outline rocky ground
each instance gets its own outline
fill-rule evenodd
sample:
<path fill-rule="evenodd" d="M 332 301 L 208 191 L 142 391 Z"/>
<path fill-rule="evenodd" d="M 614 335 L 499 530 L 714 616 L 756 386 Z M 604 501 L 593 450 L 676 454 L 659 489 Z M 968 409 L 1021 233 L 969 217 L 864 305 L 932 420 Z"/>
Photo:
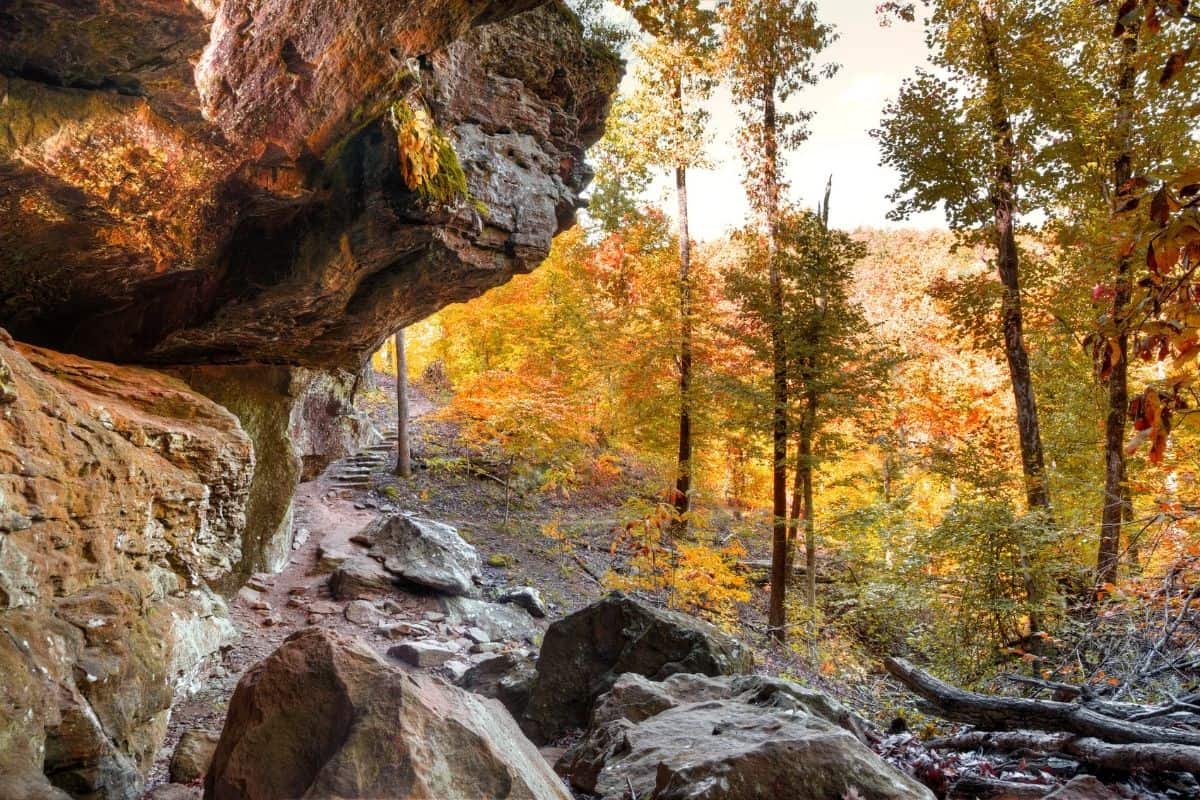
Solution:
<path fill-rule="evenodd" d="M 535 644 L 519 637 L 497 642 L 474 642 L 467 636 L 473 626 L 447 618 L 441 594 L 398 588 L 371 605 L 333 597 L 329 587 L 332 570 L 341 557 L 366 551 L 350 540 L 380 516 L 402 511 L 454 525 L 482 556 L 483 591 L 494 594 L 504 587 L 530 585 L 540 589 L 552 617 L 570 612 L 600 597 L 602 586 L 583 567 L 599 575 L 607 568 L 605 536 L 612 523 L 597 523 L 593 546 L 578 543 L 568 558 L 541 534 L 538 521 L 546 518 L 546 509 L 512 508 L 505 523 L 503 487 L 489 481 L 429 467 L 428 453 L 444 446 L 449 430 L 427 417 L 434 405 L 418 390 L 411 401 L 420 470 L 406 482 L 390 475 L 394 459 L 383 447 L 335 463 L 315 480 L 302 484 L 295 498 L 294 524 L 296 539 L 291 560 L 280 574 L 257 574 L 229 605 L 239 635 L 201 691 L 173 710 L 168 736 L 160 750 L 147 784 L 150 789 L 168 781 L 171 756 L 186 731 L 221 731 L 232 692 L 245 671 L 271 654 L 293 633 L 314 625 L 366 640 L 384 657 L 400 636 L 454 649 L 456 656 L 446 665 L 412 668 L 454 679 L 466 667 L 502 651 L 533 654 Z M 390 390 L 394 384 L 369 395 L 366 403 L 381 430 L 395 429 Z M 540 633 L 545 623 L 527 614 L 529 624 Z"/>

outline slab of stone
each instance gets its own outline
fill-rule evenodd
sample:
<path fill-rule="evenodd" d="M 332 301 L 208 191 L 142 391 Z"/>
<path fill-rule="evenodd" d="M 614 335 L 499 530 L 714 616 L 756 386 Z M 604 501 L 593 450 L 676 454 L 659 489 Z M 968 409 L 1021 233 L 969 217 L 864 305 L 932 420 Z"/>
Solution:
<path fill-rule="evenodd" d="M 372 599 L 380 597 L 395 591 L 394 579 L 377 561 L 364 556 L 355 556 L 346 560 L 335 569 L 329 579 L 329 587 L 334 598 L 340 600 Z"/>
<path fill-rule="evenodd" d="M 497 596 L 497 602 L 504 604 L 512 604 L 522 608 L 535 617 L 544 619 L 547 615 L 547 607 L 538 589 L 528 586 L 509 588 Z"/>
<path fill-rule="evenodd" d="M 346 607 L 344 614 L 347 620 L 355 624 L 363 626 L 372 626 L 378 624 L 381 617 L 380 611 L 371 603 L 365 600 L 356 600 L 349 603 Z"/>
<path fill-rule="evenodd" d="M 401 644 L 388 649 L 388 655 L 415 667 L 424 668 L 438 667 L 457 655 L 459 651 L 444 644 L 424 641 L 414 641 Z"/>

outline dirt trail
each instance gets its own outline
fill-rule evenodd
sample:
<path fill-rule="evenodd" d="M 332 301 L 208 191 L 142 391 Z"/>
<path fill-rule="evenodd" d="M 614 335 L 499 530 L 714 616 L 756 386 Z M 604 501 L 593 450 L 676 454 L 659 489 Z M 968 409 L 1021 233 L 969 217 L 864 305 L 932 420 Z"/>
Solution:
<path fill-rule="evenodd" d="M 371 628 L 350 623 L 342 613 L 347 603 L 336 602 L 336 613 L 318 614 L 312 608 L 329 610 L 334 602 L 328 590 L 329 571 L 318 568 L 321 551 L 352 553 L 363 549 L 349 540 L 380 512 L 380 499 L 368 488 L 356 490 L 333 488 L 340 463 L 332 464 L 319 479 L 299 485 L 294 502 L 294 531 L 299 540 L 286 567 L 276 575 L 258 575 L 229 603 L 230 615 L 240 637 L 225 653 L 202 690 L 173 709 L 166 740 L 159 751 L 147 781 L 147 789 L 168 781 L 168 762 L 183 732 L 193 729 L 220 731 L 234 687 L 247 669 L 271 653 L 291 634 L 313 624 L 338 630 L 369 641 L 382 654 L 397 643 Z M 425 614 L 439 610 L 439 601 L 435 596 L 410 594 L 398 588 L 390 597 L 400 608 L 386 618 L 388 622 L 426 621 Z M 419 394 L 411 399 L 415 423 L 434 406 Z M 448 629 L 446 638 L 452 638 L 454 632 Z M 390 427 L 395 427 L 393 410 Z M 376 422 L 387 425 L 386 418 Z"/>

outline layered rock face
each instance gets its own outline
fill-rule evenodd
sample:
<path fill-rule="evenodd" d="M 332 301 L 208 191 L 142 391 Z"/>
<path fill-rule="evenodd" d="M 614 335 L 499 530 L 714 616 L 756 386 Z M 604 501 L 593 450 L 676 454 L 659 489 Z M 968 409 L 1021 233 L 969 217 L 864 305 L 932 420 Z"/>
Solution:
<path fill-rule="evenodd" d="M 587 178 L 583 150 L 599 136 L 621 64 L 584 44 L 576 19 L 556 3 L 513 17 L 539 0 L 197 0 L 172 6 L 133 0 L 81 4 L 64 0 L 18 0 L 0 12 L 0 320 L 18 339 L 109 360 L 174 364 L 257 361 L 320 366 L 353 366 L 391 332 L 451 302 L 469 299 L 542 261 L 554 234 L 571 220 Z M 397 138 L 383 112 L 405 95 L 419 98 L 456 143 L 471 195 L 485 207 L 434 208 L 408 189 L 400 174 Z"/>
<path fill-rule="evenodd" d="M 162 737 L 173 697 L 193 687 L 208 659 L 234 635 L 222 601 L 208 589 L 240 562 L 246 500 L 254 464 L 251 444 L 233 415 L 174 379 L 146 369 L 115 367 L 16 344 L 0 331 L 0 797 L 17 797 L 16 783 L 36 783 L 43 775 L 78 797 L 133 798 L 139 793 L 141 776 Z"/>
<path fill-rule="evenodd" d="M 355 452 L 378 436 L 363 414 L 355 410 L 350 396 L 355 376 L 343 371 L 254 364 L 219 366 L 190 366 L 171 370 L 195 389 L 235 413 L 253 444 L 256 462 L 246 509 L 247 522 L 243 538 L 242 558 L 231 575 L 234 583 L 259 571 L 277 572 L 289 558 L 292 541 L 292 499 L 299 481 L 315 478 L 331 462 Z M 233 588 L 228 580 L 221 588 Z"/>

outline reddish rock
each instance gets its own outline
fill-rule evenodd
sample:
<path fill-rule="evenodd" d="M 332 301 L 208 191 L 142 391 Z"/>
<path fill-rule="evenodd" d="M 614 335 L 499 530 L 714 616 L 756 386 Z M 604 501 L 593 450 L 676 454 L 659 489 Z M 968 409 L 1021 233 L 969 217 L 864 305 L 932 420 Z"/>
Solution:
<path fill-rule="evenodd" d="M 205 663 L 234 634 L 223 603 L 208 590 L 208 582 L 222 580 L 240 559 L 244 510 L 253 458 L 250 443 L 233 416 L 178 381 L 149 370 L 108 365 L 19 345 L 0 331 L 0 359 L 12 399 L 0 407 L 0 774 L 44 775 L 74 795 L 136 799 L 146 769 L 165 733 L 166 713 L 175 695 L 194 687 Z"/>
<path fill-rule="evenodd" d="M 554 233 L 570 222 L 588 176 L 582 149 L 599 137 L 621 65 L 583 42 L 578 22 L 555 4 L 514 17 L 540 0 L 233 0 L 167 4 L 119 0 L 81 5 L 60 0 L 25 0 L 6 6 L 0 39 L 0 318 L 22 340 L 111 360 L 166 363 L 251 362 L 358 367 L 361 355 L 395 330 L 449 303 L 469 299 L 542 261 Z M 441 127 L 454 136 L 472 193 L 489 211 L 481 217 L 468 202 L 449 210 L 426 206 L 400 179 L 396 136 L 383 116 L 392 102 L 413 92 L 425 99 Z"/>
<path fill-rule="evenodd" d="M 382 661 L 367 644 L 315 627 L 293 635 L 273 654 L 250 670 L 238 684 L 205 785 L 206 800 L 278 800 L 302 797 L 403 797 L 412 800 L 446 800 L 450 798 L 489 798 L 493 800 L 570 800 L 567 790 L 501 706 L 424 675 L 410 675 Z"/>

